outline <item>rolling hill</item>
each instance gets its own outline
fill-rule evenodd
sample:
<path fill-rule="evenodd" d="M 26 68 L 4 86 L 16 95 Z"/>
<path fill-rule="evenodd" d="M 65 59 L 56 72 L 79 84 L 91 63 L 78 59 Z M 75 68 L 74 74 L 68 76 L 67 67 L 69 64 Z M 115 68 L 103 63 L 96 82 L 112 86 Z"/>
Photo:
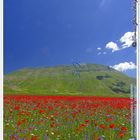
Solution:
<path fill-rule="evenodd" d="M 18 70 L 8 74 L 4 75 L 4 94 L 11 94 L 18 95 L 16 94 L 29 95 L 79 95 L 106 96 L 111 96 L 109 97 L 115 96 L 128 97 L 130 93 L 130 85 L 131 83 L 135 84 L 135 79 L 131 78 L 124 74 L 114 69 L 107 66 L 94 64 L 73 64 L 75 65 L 61 66 L 50 67 L 32 68 L 26 68 Z"/>

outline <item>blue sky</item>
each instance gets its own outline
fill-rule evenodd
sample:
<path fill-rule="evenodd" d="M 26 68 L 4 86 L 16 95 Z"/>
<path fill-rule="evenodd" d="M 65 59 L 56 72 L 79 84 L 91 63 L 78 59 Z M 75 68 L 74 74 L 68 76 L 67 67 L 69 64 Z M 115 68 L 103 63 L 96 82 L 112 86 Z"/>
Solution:
<path fill-rule="evenodd" d="M 133 16 L 132 5 L 132 0 L 21 0 L 4 0 L 4 11 L 4 72 L 8 73 L 15 70 L 26 67 L 34 67 L 51 66 L 65 64 L 72 64 L 73 62 L 102 64 L 111 66 L 131 76 L 135 77 L 136 71 L 135 67 L 136 61 L 136 48 L 130 46 L 133 33 L 133 25 L 131 21 Z"/>

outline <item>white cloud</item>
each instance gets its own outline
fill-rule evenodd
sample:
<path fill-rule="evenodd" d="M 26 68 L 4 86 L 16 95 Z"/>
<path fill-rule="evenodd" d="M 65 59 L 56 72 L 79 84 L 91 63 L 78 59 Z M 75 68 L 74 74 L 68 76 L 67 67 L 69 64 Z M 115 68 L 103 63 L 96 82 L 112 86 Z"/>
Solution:
<path fill-rule="evenodd" d="M 98 46 L 97 50 L 101 50 L 100 46 L 99 48 Z"/>
<path fill-rule="evenodd" d="M 131 46 L 134 41 L 134 32 L 126 32 L 119 40 L 120 44 L 121 43 L 120 47 L 115 43 L 112 41 L 107 43 L 105 47 L 108 49 L 111 49 L 112 51 L 113 52 L 125 49 L 126 48 L 132 47 Z"/>
<path fill-rule="evenodd" d="M 133 41 L 134 36 L 134 32 L 126 32 L 120 39 L 121 44 L 122 42 L 122 49 L 124 49 L 130 47 L 131 47 L 132 44 L 134 40 Z"/>
<path fill-rule="evenodd" d="M 119 71 L 123 71 L 121 72 L 129 70 L 136 69 L 136 65 L 132 62 L 122 62 L 124 63 L 117 64 L 113 66 L 110 66 L 113 68 Z"/>
<path fill-rule="evenodd" d="M 103 52 L 103 54 L 108 54 L 105 52 Z"/>
<path fill-rule="evenodd" d="M 116 43 L 115 43 L 111 41 L 112 42 L 107 43 L 105 47 L 108 49 L 112 49 L 112 52 L 118 51 L 119 49 L 119 48 Z"/>

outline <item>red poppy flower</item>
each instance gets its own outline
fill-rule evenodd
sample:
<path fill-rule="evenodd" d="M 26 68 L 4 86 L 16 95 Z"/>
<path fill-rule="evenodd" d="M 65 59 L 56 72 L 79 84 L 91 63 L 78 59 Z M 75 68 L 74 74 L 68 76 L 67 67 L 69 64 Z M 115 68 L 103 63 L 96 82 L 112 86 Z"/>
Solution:
<path fill-rule="evenodd" d="M 50 106 L 48 106 L 48 110 L 50 111 L 54 109 Z"/>
<path fill-rule="evenodd" d="M 108 126 L 112 129 L 114 129 L 115 125 L 112 123 Z"/>
<path fill-rule="evenodd" d="M 85 120 L 85 123 L 89 123 L 90 121 L 89 120 Z"/>
<path fill-rule="evenodd" d="M 21 121 L 18 121 L 17 125 L 19 126 L 23 123 Z"/>
<path fill-rule="evenodd" d="M 45 110 L 41 110 L 43 109 L 39 110 L 40 115 L 41 114 L 45 113 Z"/>
<path fill-rule="evenodd" d="M 100 124 L 99 127 L 103 129 L 105 128 L 104 124 Z"/>
<path fill-rule="evenodd" d="M 14 110 L 18 110 L 17 111 L 21 108 L 19 106 L 15 106 L 14 109 Z"/>
<path fill-rule="evenodd" d="M 120 132 L 119 135 L 121 137 L 125 136 L 124 135 L 123 132 Z"/>
<path fill-rule="evenodd" d="M 124 125 L 121 129 L 122 131 L 126 131 L 127 129 Z"/>
<path fill-rule="evenodd" d="M 54 122 L 50 124 L 51 127 L 55 127 L 56 125 Z"/>
<path fill-rule="evenodd" d="M 32 136 L 31 140 L 37 140 L 37 137 L 36 136 Z"/>
<path fill-rule="evenodd" d="M 77 130 L 79 130 L 83 128 L 83 127 L 87 125 L 85 124 L 80 124 Z"/>
<path fill-rule="evenodd" d="M 107 122 L 111 121 L 113 119 L 111 118 L 107 118 L 106 121 Z"/>

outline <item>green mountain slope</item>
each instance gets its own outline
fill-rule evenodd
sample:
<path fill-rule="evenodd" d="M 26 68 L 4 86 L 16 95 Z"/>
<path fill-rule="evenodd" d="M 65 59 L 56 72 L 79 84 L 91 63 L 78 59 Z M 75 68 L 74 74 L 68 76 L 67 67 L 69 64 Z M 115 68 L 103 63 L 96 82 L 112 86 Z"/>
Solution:
<path fill-rule="evenodd" d="M 7 94 L 15 94 L 36 95 L 83 95 L 104 96 L 122 96 L 126 97 L 129 96 L 130 92 L 130 85 L 131 83 L 135 84 L 135 79 L 131 78 L 126 75 L 115 70 L 107 66 L 92 64 L 77 64 L 73 66 L 60 66 L 45 68 L 27 68 L 16 71 L 11 73 L 4 76 L 4 93 Z"/>

